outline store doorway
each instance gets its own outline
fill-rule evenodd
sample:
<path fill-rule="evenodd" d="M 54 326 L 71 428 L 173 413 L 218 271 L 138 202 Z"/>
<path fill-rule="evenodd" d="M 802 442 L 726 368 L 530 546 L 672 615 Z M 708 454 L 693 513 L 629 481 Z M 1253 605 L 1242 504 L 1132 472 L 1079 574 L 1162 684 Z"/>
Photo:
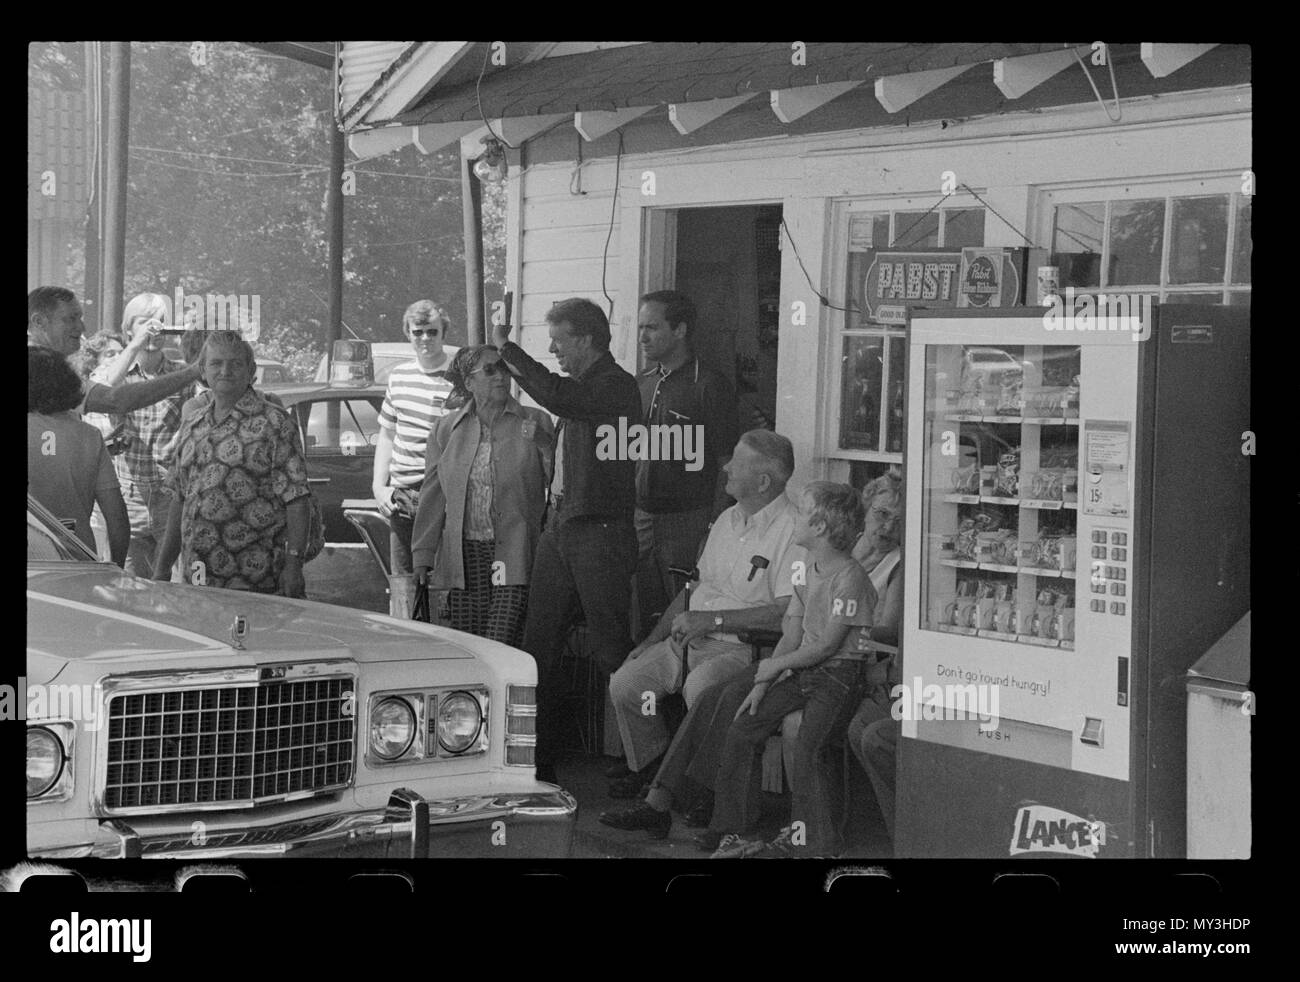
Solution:
<path fill-rule="evenodd" d="M 682 208 L 661 215 L 655 225 L 662 230 L 663 248 L 653 252 L 646 270 L 646 282 L 669 286 L 691 296 L 698 310 L 695 344 L 697 357 L 732 379 L 737 391 L 740 431 L 761 427 L 775 430 L 777 423 L 777 372 L 780 278 L 781 205 Z"/>

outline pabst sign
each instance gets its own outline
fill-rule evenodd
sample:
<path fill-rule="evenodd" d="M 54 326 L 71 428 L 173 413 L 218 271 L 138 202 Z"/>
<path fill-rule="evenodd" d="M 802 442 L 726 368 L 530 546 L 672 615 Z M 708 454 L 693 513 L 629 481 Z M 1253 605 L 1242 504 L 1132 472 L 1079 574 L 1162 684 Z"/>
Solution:
<path fill-rule="evenodd" d="M 912 307 L 949 308 L 956 306 L 958 277 L 961 266 L 961 251 L 935 251 L 914 250 L 905 252 L 882 251 L 876 253 L 866 272 L 863 294 L 869 318 L 880 323 L 905 323 L 907 310 Z"/>

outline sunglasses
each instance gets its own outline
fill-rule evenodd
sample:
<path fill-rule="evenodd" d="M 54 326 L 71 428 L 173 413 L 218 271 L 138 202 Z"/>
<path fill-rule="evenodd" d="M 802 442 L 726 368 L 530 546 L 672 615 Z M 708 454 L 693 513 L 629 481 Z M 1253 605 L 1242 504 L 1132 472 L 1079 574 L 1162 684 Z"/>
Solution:
<path fill-rule="evenodd" d="M 502 363 L 498 362 L 487 363 L 469 373 L 471 375 L 477 374 L 481 373 L 489 377 L 501 374 L 505 374 L 506 370 Z"/>

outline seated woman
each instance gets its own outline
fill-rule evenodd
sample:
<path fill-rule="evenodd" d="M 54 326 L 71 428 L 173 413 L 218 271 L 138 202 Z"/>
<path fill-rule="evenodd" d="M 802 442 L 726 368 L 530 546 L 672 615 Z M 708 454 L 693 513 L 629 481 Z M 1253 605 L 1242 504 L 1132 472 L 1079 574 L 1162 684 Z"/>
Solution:
<path fill-rule="evenodd" d="M 430 435 L 426 456 L 426 470 L 412 536 L 412 564 L 418 580 L 434 590 L 446 590 L 450 627 L 516 646 L 520 643 L 527 606 L 528 577 L 541 527 L 555 434 L 550 416 L 538 409 L 522 407 L 510 394 L 510 381 L 495 347 L 480 345 L 460 349 L 447 373 L 455 388 L 466 392 L 467 400 L 459 410 L 439 419 Z"/>
<path fill-rule="evenodd" d="M 117 477 L 101 433 L 72 412 L 82 401 L 82 381 L 64 356 L 49 347 L 29 346 L 28 351 L 28 486 L 30 493 L 56 517 L 71 523 L 71 529 L 92 552 L 97 551 L 91 524 L 91 510 L 97 503 L 106 521 L 111 558 L 119 566 L 124 565 L 130 538 L 130 524 Z"/>

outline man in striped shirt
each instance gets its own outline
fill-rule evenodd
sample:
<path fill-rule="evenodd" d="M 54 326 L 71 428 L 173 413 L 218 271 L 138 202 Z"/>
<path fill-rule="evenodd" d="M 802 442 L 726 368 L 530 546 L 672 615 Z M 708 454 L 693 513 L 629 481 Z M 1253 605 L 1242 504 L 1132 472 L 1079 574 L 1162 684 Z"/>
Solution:
<path fill-rule="evenodd" d="M 442 373 L 449 363 L 442 344 L 451 322 L 444 311 L 431 300 L 419 300 L 406 309 L 402 329 L 411 342 L 416 358 L 393 369 L 379 417 L 380 431 L 374 459 L 372 491 L 380 511 L 390 522 L 390 569 L 393 575 L 411 574 L 411 539 L 418 498 L 425 471 L 425 449 L 434 421 L 448 412 L 444 405 L 453 388 Z"/>

